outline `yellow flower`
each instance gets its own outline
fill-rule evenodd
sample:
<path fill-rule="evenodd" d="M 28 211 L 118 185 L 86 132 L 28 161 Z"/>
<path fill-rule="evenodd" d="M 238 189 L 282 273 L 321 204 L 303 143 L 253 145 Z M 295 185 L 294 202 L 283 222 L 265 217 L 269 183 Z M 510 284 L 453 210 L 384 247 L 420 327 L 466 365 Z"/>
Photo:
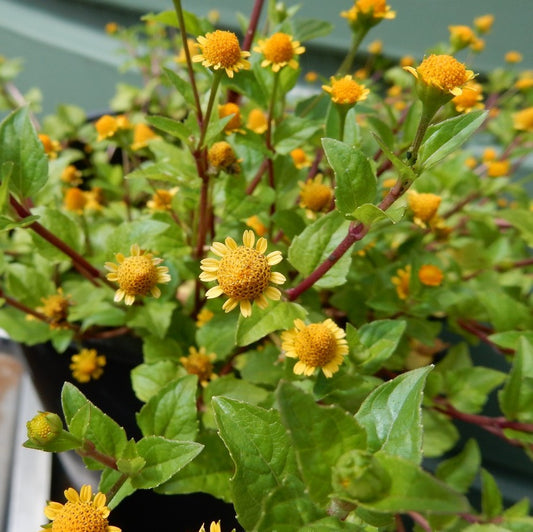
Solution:
<path fill-rule="evenodd" d="M 192 58 L 199 50 L 199 45 L 194 39 L 188 38 L 187 41 L 187 47 L 189 52 L 189 56 Z M 181 47 L 179 54 L 175 58 L 176 63 L 185 64 L 186 62 L 186 58 L 185 47 Z"/>
<path fill-rule="evenodd" d="M 527 70 L 520 73 L 518 79 L 515 83 L 514 87 L 519 90 L 527 90 L 533 87 L 533 71 Z"/>
<path fill-rule="evenodd" d="M 95 127 L 98 134 L 97 141 L 101 141 L 107 138 L 111 137 L 117 132 L 119 128 L 119 124 L 116 118 L 112 116 L 108 115 L 104 115 L 95 122 Z"/>
<path fill-rule="evenodd" d="M 429 264 L 420 267 L 418 273 L 418 277 L 421 283 L 427 286 L 431 286 L 435 287 L 440 286 L 443 280 L 444 276 L 442 271 L 436 266 Z"/>
<path fill-rule="evenodd" d="M 517 130 L 531 132 L 533 131 L 533 106 L 517 112 L 512 115 L 514 128 Z"/>
<path fill-rule="evenodd" d="M 295 374 L 309 376 L 313 374 L 317 368 L 321 369 L 324 375 L 329 379 L 338 370 L 349 350 L 345 337 L 346 333 L 329 318 L 323 322 L 307 325 L 300 319 L 295 319 L 294 328 L 283 332 L 281 336 L 282 342 L 282 349 L 287 357 L 299 359 L 293 370 Z"/>
<path fill-rule="evenodd" d="M 118 24 L 114 22 L 110 22 L 105 25 L 105 32 L 110 35 L 115 34 L 118 30 Z"/>
<path fill-rule="evenodd" d="M 396 286 L 396 291 L 399 299 L 406 300 L 409 294 L 409 290 L 411 275 L 411 265 L 407 265 L 404 269 L 398 269 L 395 276 L 391 278 L 392 283 Z"/>
<path fill-rule="evenodd" d="M 487 175 L 490 177 L 498 177 L 505 176 L 509 175 L 510 167 L 510 160 L 500 160 L 498 161 L 490 161 L 487 165 Z"/>
<path fill-rule="evenodd" d="M 463 25 L 451 25 L 448 27 L 450 34 L 450 42 L 455 51 L 460 50 L 470 45 L 475 42 L 476 36 L 473 30 L 469 26 Z"/>
<path fill-rule="evenodd" d="M 497 152 L 494 148 L 488 147 L 489 148 L 485 148 L 485 149 L 482 156 L 482 161 L 485 163 L 496 160 L 498 156 Z"/>
<path fill-rule="evenodd" d="M 268 229 L 263 223 L 257 215 L 253 215 L 245 220 L 246 225 L 252 229 L 258 236 L 263 236 L 268 233 Z"/>
<path fill-rule="evenodd" d="M 207 354 L 205 347 L 201 347 L 199 351 L 194 347 L 189 347 L 189 356 L 180 358 L 181 363 L 189 374 L 193 374 L 198 376 L 198 381 L 202 386 L 206 386 L 209 380 L 216 376 L 213 375 L 213 363 L 216 359 L 216 355 L 213 353 Z"/>
<path fill-rule="evenodd" d="M 63 432 L 63 424 L 60 417 L 57 414 L 49 412 L 40 412 L 26 423 L 28 439 L 37 444 L 42 445 L 52 442 Z"/>
<path fill-rule="evenodd" d="M 49 159 L 53 159 L 57 158 L 57 154 L 61 149 L 60 143 L 56 140 L 52 140 L 49 135 L 43 134 L 39 134 L 38 136 L 44 148 L 44 150 Z"/>
<path fill-rule="evenodd" d="M 85 196 L 86 200 L 85 210 L 101 211 L 102 209 L 104 198 L 103 193 L 101 187 L 92 187 L 90 190 L 85 192 Z"/>
<path fill-rule="evenodd" d="M 368 45 L 368 51 L 370 54 L 377 55 L 381 54 L 383 50 L 383 42 L 380 40 L 375 40 Z"/>
<path fill-rule="evenodd" d="M 192 57 L 192 62 L 201 62 L 204 67 L 211 67 L 215 70 L 224 69 L 229 78 L 233 78 L 235 71 L 250 69 L 250 63 L 245 59 L 250 56 L 250 52 L 246 51 L 241 51 L 239 42 L 236 35 L 229 31 L 217 30 L 197 38 L 201 53 Z"/>
<path fill-rule="evenodd" d="M 472 156 L 465 158 L 465 166 L 470 169 L 474 169 L 478 164 L 478 162 L 476 158 Z"/>
<path fill-rule="evenodd" d="M 358 26 L 365 26 L 370 27 L 377 24 L 384 19 L 395 19 L 396 13 L 387 5 L 386 0 L 356 0 L 353 6 L 347 11 L 341 12 L 341 16 L 347 19 L 351 26 L 355 28 Z"/>
<path fill-rule="evenodd" d="M 305 81 L 309 83 L 313 83 L 317 80 L 319 76 L 318 75 L 315 71 L 310 71 L 306 73 L 304 77 Z"/>
<path fill-rule="evenodd" d="M 474 27 L 481 33 L 486 33 L 490 31 L 492 27 L 494 20 L 494 15 L 490 14 L 485 14 L 487 15 L 480 16 L 474 19 Z"/>
<path fill-rule="evenodd" d="M 213 312 L 208 309 L 204 307 L 200 311 L 197 315 L 196 318 L 196 324 L 198 328 L 202 327 L 206 324 L 213 318 L 214 314 Z"/>
<path fill-rule="evenodd" d="M 521 53 L 517 51 L 508 51 L 505 55 L 505 61 L 509 63 L 518 63 L 522 61 L 523 57 Z"/>
<path fill-rule="evenodd" d="M 147 146 L 151 140 L 158 138 L 158 137 L 155 133 L 150 127 L 143 123 L 139 123 L 134 126 L 133 137 L 133 142 L 131 148 L 134 152 Z"/>
<path fill-rule="evenodd" d="M 178 191 L 180 187 L 174 187 L 170 189 L 156 189 L 150 200 L 148 200 L 146 204 L 149 209 L 153 211 L 168 211 L 172 210 L 172 200 Z"/>
<path fill-rule="evenodd" d="M 77 169 L 74 165 L 69 165 L 64 168 L 61 174 L 60 178 L 63 182 L 73 186 L 81 185 L 82 181 L 81 177 L 82 175 L 81 171 Z"/>
<path fill-rule="evenodd" d="M 105 505 L 106 501 L 106 496 L 99 492 L 93 496 L 91 485 L 83 485 L 80 490 L 79 494 L 74 488 L 69 488 L 63 492 L 67 501 L 64 505 L 54 501 L 49 502 L 44 511 L 46 517 L 52 521 L 52 525 L 50 529 L 54 532 L 121 532 L 120 528 L 109 525 L 108 520 L 110 509 Z"/>
<path fill-rule="evenodd" d="M 431 193 L 418 193 L 414 191 L 409 191 L 408 196 L 408 204 L 414 215 L 415 221 L 422 222 L 429 222 L 436 214 L 441 202 L 441 197 Z"/>
<path fill-rule="evenodd" d="M 68 310 L 70 305 L 69 296 L 64 297 L 62 288 L 59 287 L 56 294 L 40 298 L 43 305 L 36 308 L 37 311 L 47 317 L 51 328 L 59 328 L 67 322 Z"/>
<path fill-rule="evenodd" d="M 486 44 L 484 39 L 478 38 L 476 37 L 470 45 L 470 49 L 475 52 L 478 53 L 484 50 Z"/>
<path fill-rule="evenodd" d="M 403 56 L 400 60 L 400 65 L 401 67 L 405 67 L 414 65 L 415 61 L 415 59 L 413 56 L 407 55 L 408 56 Z"/>
<path fill-rule="evenodd" d="M 161 291 L 157 285 L 159 283 L 166 283 L 171 280 L 167 267 L 158 265 L 164 260 L 160 258 L 154 258 L 152 254 L 140 249 L 139 244 L 133 244 L 130 249 L 131 256 L 126 257 L 121 253 L 114 254 L 119 264 L 110 262 L 106 262 L 104 267 L 112 273 L 107 274 L 107 279 L 119 283 L 119 289 L 115 292 L 114 302 L 120 302 L 123 298 L 126 305 L 132 305 L 136 296 L 145 296 L 149 293 L 156 298 L 160 297 Z"/>
<path fill-rule="evenodd" d="M 323 90 L 330 94 L 332 101 L 337 104 L 344 105 L 353 105 L 366 99 L 370 91 L 363 85 L 356 82 L 351 75 L 347 75 L 340 79 L 330 78 L 330 85 L 322 85 Z"/>
<path fill-rule="evenodd" d="M 236 154 L 231 145 L 225 141 L 220 141 L 215 143 L 208 149 L 208 160 L 210 165 L 216 169 L 230 170 L 231 173 L 240 171 Z"/>
<path fill-rule="evenodd" d="M 224 128 L 225 133 L 230 133 L 240 128 L 242 121 L 240 110 L 239 106 L 233 102 L 229 102 L 219 106 L 219 118 L 223 118 L 232 115 L 234 115 L 229 121 Z"/>
<path fill-rule="evenodd" d="M 75 187 L 71 187 L 73 188 L 69 188 L 65 191 L 64 202 L 64 206 L 67 210 L 81 214 L 86 206 L 87 200 L 84 191 Z"/>
<path fill-rule="evenodd" d="M 231 237 L 227 237 L 224 243 L 214 242 L 210 248 L 212 252 L 221 257 L 221 259 L 208 258 L 201 260 L 201 270 L 200 279 L 205 282 L 217 281 L 218 285 L 208 290 L 206 294 L 207 299 L 215 298 L 221 295 L 225 295 L 229 298 L 223 305 L 224 312 L 229 312 L 239 305 L 241 313 L 244 317 L 249 317 L 252 312 L 252 302 L 256 303 L 259 308 L 266 308 L 268 304 L 267 298 L 274 300 L 280 300 L 281 292 L 269 283 L 281 285 L 287 280 L 281 273 L 272 271 L 271 267 L 282 261 L 282 255 L 280 251 L 274 251 L 265 256 L 264 254 L 267 248 L 267 241 L 264 237 L 259 238 L 254 248 L 255 236 L 253 231 L 245 230 L 243 236 L 243 245 L 239 246 Z"/>
<path fill-rule="evenodd" d="M 261 109 L 255 108 L 249 112 L 246 127 L 252 131 L 258 134 L 262 134 L 266 131 L 268 126 L 267 117 L 265 113 Z"/>
<path fill-rule="evenodd" d="M 294 148 L 290 153 L 290 155 L 296 168 L 299 169 L 305 168 L 311 166 L 311 162 L 305 151 L 301 148 Z"/>
<path fill-rule="evenodd" d="M 474 74 L 471 70 L 467 70 L 464 65 L 451 56 L 446 54 L 438 55 L 432 54 L 426 58 L 422 62 L 416 69 L 409 66 L 403 68 L 414 75 L 417 80 L 417 83 L 432 88 L 434 88 L 443 93 L 447 93 L 456 96 L 462 93 L 462 87 L 469 81 L 474 78 Z"/>
<path fill-rule="evenodd" d="M 103 373 L 103 368 L 106 364 L 106 357 L 103 355 L 99 355 L 95 349 L 87 349 L 83 348 L 80 352 L 71 357 L 72 362 L 69 366 L 72 372 L 73 377 L 79 382 L 84 383 L 88 382 L 92 379 L 97 380 Z"/>
<path fill-rule="evenodd" d="M 260 65 L 263 67 L 271 66 L 273 72 L 277 72 L 286 65 L 294 69 L 298 69 L 298 63 L 293 56 L 299 55 L 304 53 L 305 47 L 301 46 L 299 41 L 294 41 L 292 37 L 285 33 L 279 32 L 266 39 L 259 40 L 257 45 L 253 50 L 263 54 L 264 58 Z"/>
<path fill-rule="evenodd" d="M 461 94 L 454 97 L 452 101 L 457 111 L 467 113 L 475 109 L 480 109 L 484 107 L 482 102 L 483 98 L 482 93 L 482 86 L 474 81 L 470 81 L 464 86 Z"/>
<path fill-rule="evenodd" d="M 210 526 L 210 531 L 208 532 L 221 532 L 221 528 L 220 521 L 216 522 L 212 522 Z M 200 532 L 205 532 L 205 528 L 203 524 L 201 528 L 199 531 Z"/>
<path fill-rule="evenodd" d="M 322 183 L 323 176 L 318 174 L 315 178 L 307 180 L 305 183 L 299 182 L 300 192 L 300 206 L 309 210 L 315 213 L 316 212 L 327 210 L 331 204 L 333 193 L 332 188 Z"/>

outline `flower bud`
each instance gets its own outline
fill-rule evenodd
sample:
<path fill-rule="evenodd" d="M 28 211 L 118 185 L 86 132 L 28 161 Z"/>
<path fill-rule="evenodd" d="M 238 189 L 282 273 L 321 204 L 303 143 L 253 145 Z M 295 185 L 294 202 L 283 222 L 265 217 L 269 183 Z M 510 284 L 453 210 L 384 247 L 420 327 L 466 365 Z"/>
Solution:
<path fill-rule="evenodd" d="M 367 451 L 357 450 L 352 450 L 341 456 L 333 470 L 333 474 L 332 483 L 340 498 L 346 498 L 363 502 L 369 502 L 383 498 L 389 491 L 391 483 L 390 475 L 373 454 Z"/>
<path fill-rule="evenodd" d="M 57 414 L 48 412 L 39 412 L 34 418 L 27 422 L 27 435 L 29 440 L 38 445 L 45 445 L 55 440 L 63 431 L 63 424 L 61 419 Z"/>

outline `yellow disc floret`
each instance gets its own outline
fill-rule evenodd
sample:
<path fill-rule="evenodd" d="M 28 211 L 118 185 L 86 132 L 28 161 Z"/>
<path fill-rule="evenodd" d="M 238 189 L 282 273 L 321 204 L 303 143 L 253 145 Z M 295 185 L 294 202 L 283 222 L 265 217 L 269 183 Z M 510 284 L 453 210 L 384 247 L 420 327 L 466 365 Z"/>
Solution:
<path fill-rule="evenodd" d="M 70 367 L 73 377 L 79 382 L 83 383 L 88 382 L 92 379 L 97 380 L 103 373 L 103 368 L 106 364 L 106 359 L 105 355 L 99 355 L 95 349 L 88 349 L 84 348 L 78 353 L 72 356 Z"/>
<path fill-rule="evenodd" d="M 254 50 L 263 54 L 264 58 L 261 64 L 262 68 L 270 66 L 274 72 L 278 72 L 282 68 L 287 65 L 294 69 L 298 68 L 298 63 L 293 57 L 304 53 L 305 47 L 301 46 L 299 41 L 294 41 L 290 35 L 281 32 L 277 32 L 267 39 L 260 40 Z"/>
<path fill-rule="evenodd" d="M 301 189 L 300 194 L 300 206 L 314 212 L 320 212 L 329 208 L 333 195 L 331 187 L 322 183 L 322 176 L 318 175 L 314 179 L 310 179 L 304 183 L 298 183 Z"/>
<path fill-rule="evenodd" d="M 434 286 L 432 287 L 440 286 L 444 278 L 442 270 L 436 266 L 431 264 L 427 264 L 420 267 L 418 274 L 419 279 L 422 284 L 428 286 Z"/>
<path fill-rule="evenodd" d="M 415 221 L 428 222 L 435 216 L 442 200 L 440 196 L 430 193 L 418 193 L 414 191 L 409 191 L 408 196 L 408 204 L 413 213 Z"/>
<path fill-rule="evenodd" d="M 330 85 L 323 85 L 322 89 L 329 93 L 333 102 L 342 105 L 353 105 L 358 102 L 366 99 L 370 91 L 363 85 L 356 82 L 351 75 L 347 75 L 340 79 L 335 79 L 333 76 L 330 80 Z"/>

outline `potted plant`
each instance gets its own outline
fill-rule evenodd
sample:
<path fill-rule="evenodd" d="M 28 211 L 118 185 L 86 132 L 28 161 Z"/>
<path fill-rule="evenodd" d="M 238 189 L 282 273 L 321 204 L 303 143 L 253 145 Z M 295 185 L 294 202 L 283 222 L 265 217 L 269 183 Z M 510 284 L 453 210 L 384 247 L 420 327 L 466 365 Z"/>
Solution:
<path fill-rule="evenodd" d="M 464 49 L 479 54 L 493 18 L 483 15 L 470 26 L 450 27 L 450 41 L 395 65 L 373 44 L 370 54 L 359 54 L 362 41 L 377 23 L 391 24 L 396 14 L 385 1 L 359 0 L 347 6 L 338 22 L 350 24 L 354 39 L 343 63 L 325 77 L 307 71 L 308 95 L 294 96 L 307 43 L 332 29 L 326 22 L 301 20 L 297 8 L 270 3 L 264 30 L 258 29 L 263 1 L 255 2 L 241 42 L 235 34 L 187 11 L 175 0 L 172 10 L 145 16 L 139 28 L 108 27 L 108 32 L 123 40 L 144 80 L 143 88 L 121 87 L 111 104 L 113 112 L 89 119 L 83 110 L 66 104 L 40 125 L 27 105 L 16 109 L 0 124 L 2 262 L 0 326 L 23 347 L 48 409 L 28 421 L 28 447 L 56 453 L 75 451 L 88 469 L 99 471 L 99 486 L 70 486 L 63 501 L 47 504 L 48 529 L 105 530 L 154 528 L 170 521 L 155 510 L 155 500 L 166 500 L 175 509 L 183 494 L 202 493 L 228 503 L 225 507 L 203 500 L 212 510 L 185 524 L 193 505 L 188 498 L 174 526 L 181 531 L 212 521 L 211 530 L 405 530 L 409 523 L 422 530 L 525 530 L 532 525 L 527 497 L 505 508 L 496 480 L 483 465 L 479 442 L 472 437 L 460 448 L 456 420 L 479 428 L 520 449 L 524 465 L 531 453 L 532 431 L 531 199 L 517 175 L 533 143 L 532 77 L 509 66 L 482 77 L 458 58 Z M 501 358 L 498 370 L 471 358 L 471 346 L 481 343 Z M 481 506 L 467 498 L 476 479 L 481 478 Z M 482 411 L 490 394 L 497 393 L 497 413 Z M 127 524 L 117 520 L 121 508 L 134 499 Z M 423 458 L 444 456 L 431 474 Z"/>

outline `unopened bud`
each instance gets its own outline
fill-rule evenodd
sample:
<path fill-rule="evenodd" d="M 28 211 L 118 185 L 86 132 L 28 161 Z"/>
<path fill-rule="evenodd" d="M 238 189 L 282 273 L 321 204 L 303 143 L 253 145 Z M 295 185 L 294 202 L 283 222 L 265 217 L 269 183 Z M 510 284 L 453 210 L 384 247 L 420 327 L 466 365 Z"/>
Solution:
<path fill-rule="evenodd" d="M 39 412 L 34 418 L 27 422 L 27 434 L 29 440 L 38 445 L 45 445 L 55 440 L 63 431 L 63 424 L 61 419 L 57 414 L 48 412 Z"/>

